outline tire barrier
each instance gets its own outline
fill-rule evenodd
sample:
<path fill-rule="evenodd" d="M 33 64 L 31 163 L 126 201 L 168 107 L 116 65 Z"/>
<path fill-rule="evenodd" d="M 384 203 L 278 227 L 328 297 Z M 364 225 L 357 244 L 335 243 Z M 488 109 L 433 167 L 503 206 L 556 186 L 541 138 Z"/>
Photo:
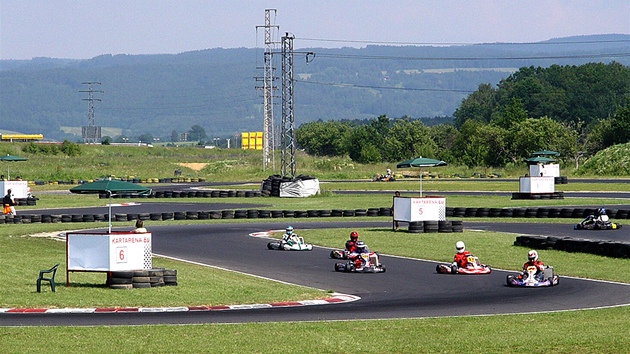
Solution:
<path fill-rule="evenodd" d="M 460 220 L 444 220 L 442 221 L 415 221 L 409 222 L 408 231 L 410 233 L 442 233 L 463 232 L 463 222 Z"/>
<path fill-rule="evenodd" d="M 520 246 L 537 249 L 550 249 L 569 252 L 576 252 L 587 253 L 616 258 L 630 258 L 630 242 L 625 242 L 591 239 L 587 239 L 568 237 L 546 236 L 523 236 L 517 236 L 514 242 L 514 246 Z"/>
<path fill-rule="evenodd" d="M 414 221 L 409 223 L 408 230 L 409 233 L 424 233 L 424 221 Z"/>
<path fill-rule="evenodd" d="M 179 220 L 235 219 L 276 218 L 311 218 L 334 217 L 391 217 L 391 207 L 382 207 L 380 208 L 356 209 L 341 210 L 337 209 L 327 210 L 268 210 L 260 209 L 183 211 L 154 213 L 116 213 L 112 215 L 112 221 L 121 222 L 134 221 L 138 219 L 156 221 Z M 456 207 L 449 210 L 447 216 L 461 218 L 473 217 L 492 218 L 551 218 L 574 219 L 581 220 L 597 210 L 593 208 L 529 207 L 525 208 L 464 208 Z M 107 222 L 109 214 L 23 214 L 14 215 L 0 215 L 0 224 L 62 223 Z M 630 219 L 630 210 L 624 209 L 608 209 L 607 213 L 611 219 L 620 220 Z M 439 224 L 436 228 L 430 221 L 429 232 L 439 232 Z M 452 221 L 452 229 L 457 229 L 456 221 Z M 441 225 L 447 229 L 446 225 Z"/>
<path fill-rule="evenodd" d="M 152 269 L 125 271 L 115 271 L 107 273 L 106 285 L 113 289 L 128 289 L 149 288 L 165 286 L 177 286 L 177 270 L 167 270 L 163 268 L 154 268 Z"/>

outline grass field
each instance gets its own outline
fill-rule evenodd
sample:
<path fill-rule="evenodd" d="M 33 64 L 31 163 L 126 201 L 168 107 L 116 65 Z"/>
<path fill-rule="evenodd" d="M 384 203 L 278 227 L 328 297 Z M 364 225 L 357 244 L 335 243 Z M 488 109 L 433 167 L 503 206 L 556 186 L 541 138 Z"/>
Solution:
<path fill-rule="evenodd" d="M 114 352 L 155 353 L 232 353 L 236 352 L 271 353 L 460 353 L 464 350 L 482 353 L 623 353 L 630 352 L 630 307 L 539 314 L 363 321 L 332 321 L 301 323 L 273 323 L 135 326 L 51 327 L 0 327 L 3 353 L 60 352 L 106 353 Z M 136 291 L 113 291 L 104 287 L 102 274 L 77 274 L 80 287 L 60 288 L 58 292 L 35 293 L 34 281 L 37 271 L 58 262 L 65 254 L 64 243 L 28 235 L 65 229 L 96 226 L 93 224 L 59 224 L 0 225 L 0 303 L 0 307 L 19 306 L 83 307 L 121 303 L 131 306 L 172 306 L 193 301 L 199 304 L 253 303 L 277 300 L 295 300 L 326 296 L 326 291 L 278 284 L 242 275 L 155 258 L 154 265 L 183 270 L 180 274 L 191 273 L 191 279 L 182 279 L 184 286 L 154 289 L 140 297 Z M 363 238 L 375 251 L 446 262 L 450 259 L 454 242 L 460 238 L 485 262 L 497 268 L 516 269 L 522 262 L 526 248 L 512 246 L 514 235 L 485 232 L 433 237 L 426 234 L 420 239 L 399 231 L 396 236 L 414 247 L 402 247 L 387 241 L 390 232 L 358 229 Z M 565 253 L 556 251 L 541 251 L 541 258 L 562 274 L 630 283 L 630 261 L 590 255 Z M 260 203 L 275 209 L 348 209 L 390 206 L 391 195 L 343 195 L 332 192 L 318 197 L 294 199 L 250 198 L 247 202 Z M 630 204 L 629 200 L 570 199 L 550 201 L 512 201 L 505 197 L 448 197 L 448 206 L 494 207 L 540 205 Z M 96 197 L 48 193 L 51 187 L 43 186 L 37 207 L 105 206 L 107 202 Z M 386 183 L 346 184 L 342 182 L 322 186 L 324 190 L 361 189 L 403 190 L 413 194 L 417 189 L 417 180 Z M 340 234 L 347 235 L 349 230 L 303 230 L 299 232 L 308 242 L 333 247 L 341 247 Z M 428 179 L 422 186 L 427 190 L 485 190 L 494 182 L 464 181 L 454 183 Z M 627 184 L 586 184 L 582 186 L 571 183 L 562 187 L 577 190 L 610 190 L 627 191 Z M 201 161 L 205 158 L 182 157 L 163 156 L 163 168 L 172 169 L 176 160 Z M 343 173 L 349 166 L 337 161 L 339 177 L 370 175 L 366 166 L 361 173 Z M 55 160 L 47 167 L 54 171 L 57 165 L 65 175 L 80 176 L 85 172 L 68 171 L 63 163 Z M 226 180 L 248 174 L 250 166 L 237 172 L 231 168 Z M 497 184 L 493 190 L 511 191 L 513 181 L 505 185 Z M 118 166 L 117 160 L 107 158 L 104 166 Z M 140 169 L 127 174 L 154 174 Z M 578 258 L 585 266 L 578 269 L 573 266 Z M 186 201 L 210 202 L 204 198 L 193 198 Z M 573 223 L 577 220 L 544 220 Z M 384 165 L 371 170 L 384 170 Z M 123 175 L 115 170 L 109 174 Z M 507 221 L 533 221 L 510 219 Z"/>

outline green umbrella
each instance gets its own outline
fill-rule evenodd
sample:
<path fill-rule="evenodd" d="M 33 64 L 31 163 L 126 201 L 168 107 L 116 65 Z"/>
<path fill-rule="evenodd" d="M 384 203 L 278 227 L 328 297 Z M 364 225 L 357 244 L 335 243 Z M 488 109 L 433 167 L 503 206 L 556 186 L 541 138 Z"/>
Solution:
<path fill-rule="evenodd" d="M 7 154 L 6 156 L 0 156 L 0 161 L 7 161 L 11 162 L 22 161 L 26 161 L 29 159 L 21 157 Z M 9 166 L 7 166 L 7 180 L 11 179 L 10 178 L 10 173 Z"/>
<path fill-rule="evenodd" d="M 557 160 L 548 157 L 542 156 L 538 156 L 530 158 L 523 160 L 526 162 L 531 165 L 532 164 L 543 163 L 547 163 L 554 162 Z"/>
<path fill-rule="evenodd" d="M 93 182 L 85 183 L 78 186 L 74 187 L 69 190 L 71 193 L 84 194 L 107 194 L 109 197 L 109 220 L 108 229 L 111 234 L 111 199 L 112 195 L 123 194 L 135 194 L 142 195 L 151 193 L 151 189 L 144 187 L 140 185 L 124 181 L 107 179 L 108 180 L 97 180 Z"/>
<path fill-rule="evenodd" d="M 409 168 L 416 167 L 420 168 L 425 167 L 433 167 L 444 166 L 448 164 L 444 161 L 421 157 L 416 158 L 412 159 L 401 162 L 396 165 L 397 168 Z M 422 197 L 422 175 L 420 175 L 420 197 Z"/>
<path fill-rule="evenodd" d="M 548 150 L 540 150 L 542 151 L 537 151 L 532 153 L 533 156 L 542 156 L 547 155 L 554 156 L 558 156 L 560 155 L 559 152 L 552 151 Z"/>

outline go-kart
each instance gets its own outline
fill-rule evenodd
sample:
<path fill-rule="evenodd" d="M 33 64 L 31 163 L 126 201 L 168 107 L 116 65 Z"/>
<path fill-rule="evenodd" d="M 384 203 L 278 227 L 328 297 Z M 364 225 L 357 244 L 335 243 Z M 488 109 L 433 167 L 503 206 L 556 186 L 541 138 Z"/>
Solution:
<path fill-rule="evenodd" d="M 574 225 L 574 230 L 614 230 L 619 229 L 623 226 L 621 224 L 610 222 L 612 221 L 599 221 L 601 220 L 591 221 L 586 220 Z"/>
<path fill-rule="evenodd" d="M 508 275 L 506 279 L 507 286 L 514 287 L 547 287 L 554 286 L 559 284 L 559 277 L 553 274 L 553 267 L 547 266 L 545 267 L 544 271 L 539 273 L 536 266 L 529 266 L 526 270 L 519 274 L 515 275 Z"/>
<path fill-rule="evenodd" d="M 268 249 L 273 250 L 278 250 L 299 251 L 309 251 L 313 248 L 312 244 L 305 243 L 303 237 L 299 236 L 292 236 L 288 241 L 282 240 L 276 241 L 272 241 L 267 244 Z"/>
<path fill-rule="evenodd" d="M 346 250 L 332 250 L 330 253 L 330 258 L 337 259 L 348 259 L 348 251 Z"/>
<path fill-rule="evenodd" d="M 370 273 L 378 273 L 385 272 L 386 270 L 379 261 L 378 256 L 375 252 L 368 253 L 362 253 L 357 256 L 361 258 L 362 266 L 357 267 L 352 259 L 347 262 L 337 262 L 334 267 L 335 271 L 340 272 Z"/>
<path fill-rule="evenodd" d="M 482 264 L 476 256 L 470 255 L 467 258 L 467 262 L 466 267 L 457 267 L 457 270 L 449 264 L 437 264 L 436 269 L 437 273 L 444 274 L 490 274 L 492 270 L 490 266 Z"/>
<path fill-rule="evenodd" d="M 392 175 L 388 176 L 386 175 L 377 174 L 373 176 L 372 180 L 373 182 L 376 181 L 394 181 L 397 179 Z"/>

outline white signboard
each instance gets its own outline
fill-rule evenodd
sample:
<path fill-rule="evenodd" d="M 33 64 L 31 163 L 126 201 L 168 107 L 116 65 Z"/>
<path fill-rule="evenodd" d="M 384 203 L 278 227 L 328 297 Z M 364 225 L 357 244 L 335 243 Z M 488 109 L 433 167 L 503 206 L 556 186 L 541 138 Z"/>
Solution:
<path fill-rule="evenodd" d="M 118 271 L 152 269 L 152 233 L 113 232 L 111 233 L 67 233 L 66 237 L 67 247 L 67 271 Z"/>
<path fill-rule="evenodd" d="M 554 177 L 549 176 L 547 177 L 520 177 L 519 182 L 519 193 L 529 193 L 533 194 L 540 193 L 554 193 L 555 189 Z"/>
<path fill-rule="evenodd" d="M 15 199 L 24 199 L 28 197 L 28 193 L 30 188 L 28 186 L 28 181 L 0 181 L 0 188 L 2 191 L 2 196 L 6 195 L 10 188 Z"/>
<path fill-rule="evenodd" d="M 559 177 L 560 175 L 559 164 L 536 164 L 529 166 L 529 175 L 533 177 Z"/>
<path fill-rule="evenodd" d="M 395 221 L 404 221 L 408 222 L 417 221 L 437 221 L 446 220 L 446 199 L 441 197 L 394 197 L 394 213 L 393 217 Z"/>

